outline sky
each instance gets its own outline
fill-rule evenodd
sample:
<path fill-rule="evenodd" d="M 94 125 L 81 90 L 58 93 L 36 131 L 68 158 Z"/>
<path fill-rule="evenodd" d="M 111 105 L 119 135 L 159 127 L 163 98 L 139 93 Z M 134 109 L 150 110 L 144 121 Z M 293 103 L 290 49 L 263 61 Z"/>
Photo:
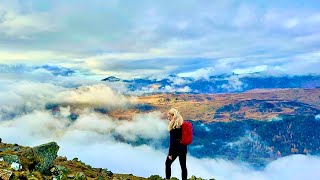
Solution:
<path fill-rule="evenodd" d="M 52 64 L 74 69 L 84 76 L 100 77 L 113 75 L 124 78 L 143 76 L 153 76 L 159 74 L 179 74 L 183 76 L 192 76 L 204 71 L 208 74 L 264 72 L 286 74 L 319 74 L 320 56 L 320 6 L 317 0 L 304 1 L 300 0 L 292 1 L 233 0 L 171 1 L 153 1 L 143 0 L 139 1 L 117 0 L 99 1 L 101 0 L 79 1 L 72 0 L 66 1 L 58 0 L 54 1 L 44 0 L 0 0 L 0 64 L 12 65 L 19 64 L 39 65 Z"/>
<path fill-rule="evenodd" d="M 107 168 L 117 173 L 129 173 L 146 177 L 156 173 L 164 177 L 164 162 L 166 158 L 167 149 L 155 149 L 149 145 L 135 146 L 117 141 L 110 136 L 110 132 L 116 132 L 129 140 L 142 136 L 156 141 L 168 135 L 166 131 L 166 124 L 158 112 L 137 114 L 131 123 L 97 113 L 93 109 L 97 107 L 125 109 L 136 103 L 136 96 L 122 94 L 128 90 L 125 84 L 118 82 L 111 84 L 101 83 L 101 79 L 110 76 L 125 78 L 142 77 L 171 78 L 174 84 L 184 84 L 186 80 L 179 77 L 207 78 L 212 75 L 230 73 L 243 74 L 257 72 L 273 75 L 295 75 L 320 74 L 320 3 L 316 0 L 284 0 L 280 1 L 272 0 L 203 0 L 171 1 L 89 0 L 0 0 L 0 136 L 4 142 L 33 146 L 55 140 L 60 147 L 59 155 L 71 158 L 76 157 L 94 167 Z M 253 179 L 262 180 L 277 179 L 318 179 L 320 163 L 319 157 L 312 156 L 296 155 L 282 158 L 272 162 L 263 170 L 252 169 L 246 165 L 221 159 L 196 158 L 188 155 L 187 159 L 190 174 L 208 178 L 232 180 Z M 48 103 L 64 104 L 59 114 L 53 114 L 45 108 Z M 180 177 L 180 168 L 177 160 L 173 165 L 173 176 Z M 68 117 L 75 112 L 80 115 L 78 120 L 71 125 Z M 241 86 L 237 78 L 231 77 L 230 82 L 236 86 Z M 166 91 L 178 91 L 169 86 Z M 180 92 L 188 92 L 187 88 L 182 88 Z M 179 75 L 173 77 L 169 74 Z"/>

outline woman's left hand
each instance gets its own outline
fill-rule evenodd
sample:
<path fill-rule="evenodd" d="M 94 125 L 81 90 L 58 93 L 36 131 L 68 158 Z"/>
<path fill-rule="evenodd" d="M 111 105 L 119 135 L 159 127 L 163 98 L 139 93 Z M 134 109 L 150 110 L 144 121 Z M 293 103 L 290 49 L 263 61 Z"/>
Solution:
<path fill-rule="evenodd" d="M 169 155 L 168 157 L 171 161 L 172 159 L 172 155 Z"/>

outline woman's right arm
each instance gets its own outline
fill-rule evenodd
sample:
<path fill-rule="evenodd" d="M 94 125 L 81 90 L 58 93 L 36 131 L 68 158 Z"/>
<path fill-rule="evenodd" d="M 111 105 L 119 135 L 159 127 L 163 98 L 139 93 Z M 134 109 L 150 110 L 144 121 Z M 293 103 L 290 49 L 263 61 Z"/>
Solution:
<path fill-rule="evenodd" d="M 175 140 L 176 134 L 174 129 L 172 129 L 170 133 L 170 144 L 169 151 L 168 155 L 172 155 L 176 148 L 176 144 Z"/>

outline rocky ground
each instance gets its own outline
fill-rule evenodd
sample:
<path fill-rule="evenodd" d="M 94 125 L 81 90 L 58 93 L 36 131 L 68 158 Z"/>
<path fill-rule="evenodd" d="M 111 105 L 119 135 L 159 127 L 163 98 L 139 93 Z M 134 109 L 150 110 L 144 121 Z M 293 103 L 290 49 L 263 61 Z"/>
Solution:
<path fill-rule="evenodd" d="M 59 149 L 57 143 L 53 142 L 33 147 L 27 147 L 16 144 L 12 144 L 2 143 L 0 137 L 0 180 L 48 180 L 66 180 L 68 179 L 79 180 L 139 180 L 143 179 L 160 180 L 164 178 L 158 175 L 153 175 L 147 178 L 135 176 L 131 174 L 120 174 L 112 173 L 110 170 L 101 168 L 94 168 L 82 162 L 77 158 L 69 160 L 65 157 L 58 156 L 57 153 Z M 192 176 L 189 180 L 198 180 L 203 179 L 198 177 Z M 174 177 L 170 179 L 178 179 Z"/>

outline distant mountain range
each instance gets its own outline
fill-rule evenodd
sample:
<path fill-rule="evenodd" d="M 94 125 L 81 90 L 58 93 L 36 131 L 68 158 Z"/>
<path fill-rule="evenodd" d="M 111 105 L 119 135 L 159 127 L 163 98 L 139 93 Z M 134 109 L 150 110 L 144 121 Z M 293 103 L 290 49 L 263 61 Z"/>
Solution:
<path fill-rule="evenodd" d="M 156 110 L 165 112 L 171 107 L 177 108 L 186 120 L 192 122 L 194 129 L 194 140 L 192 144 L 188 146 L 191 155 L 200 158 L 206 157 L 215 158 L 222 158 L 237 161 L 244 161 L 258 168 L 263 167 L 270 162 L 278 158 L 294 154 L 303 154 L 320 155 L 320 90 L 319 88 L 306 89 L 296 88 L 289 88 L 287 89 L 257 89 L 239 93 L 209 94 L 189 94 L 185 93 L 171 94 L 157 94 L 138 96 L 138 103 L 124 110 L 96 108 L 95 111 L 112 117 L 115 119 L 130 121 L 134 114 L 151 112 Z M 116 140 L 132 144 L 135 146 L 145 144 L 152 146 L 156 149 L 168 148 L 169 142 L 169 136 L 156 142 L 144 137 L 139 137 L 135 140 L 131 141 L 126 140 L 119 134 L 114 131 L 112 135 Z M 59 105 L 47 105 L 47 109 L 55 113 L 59 110 Z M 77 115 L 73 113 L 70 117 L 71 122 L 77 121 Z"/>
<path fill-rule="evenodd" d="M 226 122 L 248 120 L 271 121 L 276 120 L 283 115 L 297 116 L 304 115 L 310 115 L 315 116 L 320 114 L 320 89 L 305 89 L 293 88 L 291 89 L 257 89 L 239 93 L 209 94 L 156 94 L 140 96 L 139 95 L 138 104 L 121 113 L 110 111 L 107 113 L 111 116 L 121 119 L 128 119 L 135 113 L 149 112 L 156 110 L 166 112 L 170 106 L 178 109 L 185 119 L 196 120 L 201 120 L 207 122 Z"/>
<path fill-rule="evenodd" d="M 227 74 L 212 76 L 207 79 L 201 78 L 202 79 L 197 79 L 186 77 L 180 77 L 176 75 L 170 75 L 169 77 L 159 80 L 152 78 L 148 77 L 144 78 L 137 78 L 129 80 L 122 80 L 116 77 L 112 76 L 106 78 L 101 81 L 113 82 L 120 81 L 125 83 L 130 91 L 140 91 L 148 93 L 155 93 L 178 92 L 194 93 L 205 94 L 215 93 L 238 92 L 242 92 L 253 89 L 262 88 L 320 88 L 320 75 L 312 75 L 290 76 L 267 76 L 257 73 L 241 75 L 236 74 L 228 75 Z"/>

